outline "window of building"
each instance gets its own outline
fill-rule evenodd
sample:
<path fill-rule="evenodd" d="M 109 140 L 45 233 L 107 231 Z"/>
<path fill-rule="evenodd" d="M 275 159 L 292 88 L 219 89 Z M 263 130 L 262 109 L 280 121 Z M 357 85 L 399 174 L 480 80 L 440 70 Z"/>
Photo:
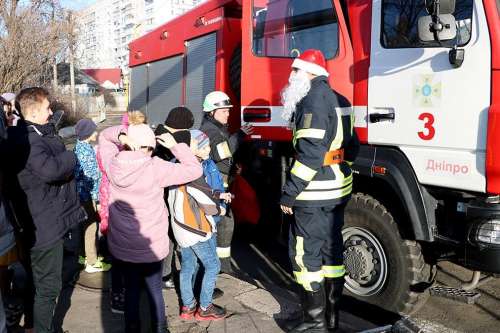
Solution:
<path fill-rule="evenodd" d="M 313 48 L 321 50 L 327 59 L 331 59 L 336 55 L 338 48 L 338 20 L 331 0 L 317 0 L 313 1 L 293 0 L 268 0 L 263 7 L 261 0 L 258 7 L 254 2 L 253 11 L 253 51 L 257 56 L 280 57 L 296 57 L 305 50 Z"/>
<path fill-rule="evenodd" d="M 436 47 L 440 46 L 438 42 L 421 42 L 418 37 L 418 19 L 423 16 L 428 15 L 425 5 L 425 1 L 421 0 L 410 0 L 406 1 L 392 0 L 382 0 L 382 21 L 381 44 L 386 48 L 405 48 L 428 47 Z M 471 38 L 473 2 L 473 0 L 456 0 L 455 12 L 453 14 L 456 20 L 457 28 L 457 37 L 455 41 L 446 42 L 442 45 L 450 46 L 456 43 L 460 46 L 467 44 Z"/>

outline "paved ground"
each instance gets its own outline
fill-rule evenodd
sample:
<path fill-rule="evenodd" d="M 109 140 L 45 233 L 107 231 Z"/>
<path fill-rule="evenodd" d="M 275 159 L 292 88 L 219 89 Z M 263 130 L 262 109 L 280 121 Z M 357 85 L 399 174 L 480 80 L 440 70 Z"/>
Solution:
<path fill-rule="evenodd" d="M 215 333 L 230 333 L 234 332 L 257 333 L 264 332 L 268 333 L 283 332 L 280 326 L 283 318 L 296 314 L 298 309 L 297 304 L 289 301 L 280 295 L 274 295 L 253 285 L 226 275 L 220 275 L 218 282 L 218 287 L 225 291 L 225 295 L 216 302 L 219 304 L 225 306 L 229 314 L 226 320 L 219 321 L 198 323 L 194 321 L 183 321 L 178 316 L 179 310 L 177 294 L 174 290 L 163 291 L 166 302 L 169 324 L 172 333 L 196 333 L 200 332 Z M 109 308 L 109 301 L 107 292 L 91 291 L 76 287 L 72 297 L 72 305 L 64 321 L 64 329 L 71 333 L 76 332 L 86 333 L 95 332 L 101 332 L 114 333 L 123 332 L 123 316 L 112 314 Z"/>
<path fill-rule="evenodd" d="M 172 333 L 274 333 L 285 332 L 283 328 L 286 318 L 297 318 L 300 312 L 297 300 L 290 297 L 287 291 L 278 286 L 274 286 L 270 291 L 260 288 L 255 285 L 222 273 L 216 285 L 226 293 L 215 302 L 228 310 L 228 315 L 225 320 L 210 322 L 185 321 L 179 318 L 179 306 L 177 292 L 173 290 L 163 291 L 166 302 L 169 326 Z M 71 298 L 71 306 L 64 320 L 63 328 L 71 333 L 78 332 L 85 333 L 96 332 L 115 333 L 124 332 L 123 316 L 114 314 L 110 311 L 108 293 L 77 286 Z M 355 316 L 342 312 L 341 333 L 359 332 L 376 328 L 376 326 Z M 147 317 L 147 304 L 144 298 L 140 308 L 143 319 Z M 87 281 L 94 278 L 84 274 L 83 279 Z M 149 332 L 146 323 L 143 327 L 143 332 Z M 389 330 L 376 330 L 375 332 L 389 332 Z"/>
<path fill-rule="evenodd" d="M 441 324 L 455 330 L 471 333 L 496 332 L 500 332 L 500 279 L 493 279 L 476 289 L 482 295 L 474 305 L 469 305 L 452 300 L 436 296 L 432 296 L 423 308 L 417 313 L 414 316 L 416 320 L 428 323 L 427 331 L 432 332 L 438 332 L 431 329 L 433 323 Z M 457 287 L 462 283 L 469 281 L 472 275 L 472 272 L 448 262 L 439 263 L 439 269 L 437 279 L 437 283 Z"/>
<path fill-rule="evenodd" d="M 469 305 L 449 299 L 432 295 L 422 309 L 405 321 L 398 315 L 371 308 L 365 304 L 346 298 L 344 304 L 344 309 L 350 313 L 344 313 L 344 321 L 353 327 L 355 331 L 367 330 L 377 326 L 391 325 L 402 326 L 408 321 L 412 329 L 405 329 L 400 332 L 452 333 L 459 332 L 481 333 L 500 332 L 500 279 L 493 279 L 476 289 L 482 295 L 475 304 Z M 290 269 L 286 252 L 281 244 L 265 245 L 240 241 L 233 244 L 233 253 L 236 265 L 241 269 L 249 274 L 254 283 L 264 288 L 270 288 L 274 285 L 279 285 L 284 288 L 289 297 L 295 297 L 297 289 L 289 273 Z M 454 287 L 458 287 L 461 283 L 468 282 L 472 276 L 472 272 L 449 262 L 443 262 L 438 265 L 437 283 Z M 250 262 L 245 258 L 254 258 Z"/>

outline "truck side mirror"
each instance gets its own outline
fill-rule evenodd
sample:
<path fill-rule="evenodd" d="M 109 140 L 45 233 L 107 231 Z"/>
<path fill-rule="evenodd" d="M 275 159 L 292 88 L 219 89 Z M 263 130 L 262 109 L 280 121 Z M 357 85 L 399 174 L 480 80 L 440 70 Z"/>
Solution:
<path fill-rule="evenodd" d="M 449 51 L 449 61 L 451 65 L 455 68 L 459 68 L 463 64 L 465 56 L 465 50 L 463 49 L 459 49 L 455 47 Z"/>
<path fill-rule="evenodd" d="M 451 14 L 441 14 L 437 16 L 424 16 L 419 18 L 418 23 L 418 34 L 419 38 L 422 42 L 443 41 L 447 41 L 455 39 L 457 34 L 456 22 L 454 16 Z"/>

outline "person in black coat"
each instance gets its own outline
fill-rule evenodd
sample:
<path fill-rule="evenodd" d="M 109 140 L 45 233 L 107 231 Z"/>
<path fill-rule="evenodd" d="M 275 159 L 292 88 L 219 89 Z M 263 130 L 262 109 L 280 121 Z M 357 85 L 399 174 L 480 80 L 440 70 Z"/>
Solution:
<path fill-rule="evenodd" d="M 48 98 L 49 94 L 42 88 L 35 87 L 22 90 L 17 98 L 24 120 L 19 121 L 18 126 L 9 128 L 9 172 L 11 172 L 9 191 L 16 214 L 24 229 L 24 241 L 29 250 L 33 280 L 36 291 L 34 303 L 34 328 L 37 333 L 52 332 L 53 312 L 62 286 L 63 240 L 66 234 L 87 218 L 86 214 L 80 204 L 73 175 L 76 162 L 76 157 L 72 151 L 67 151 L 63 143 L 56 134 L 54 125 L 49 120 L 52 114 Z"/>
<path fill-rule="evenodd" d="M 170 133 L 178 143 L 185 142 L 189 147 L 190 145 L 191 138 L 189 130 L 194 124 L 194 117 L 191 111 L 185 107 L 174 107 L 169 112 L 165 120 L 164 124 L 159 124 L 155 130 L 155 135 L 159 136 L 165 133 Z M 163 270 L 162 275 L 165 289 L 171 289 L 175 288 L 174 279 L 175 262 L 174 258 L 174 254 L 176 251 L 176 240 L 172 233 L 172 228 L 169 228 L 169 234 L 170 244 L 169 253 L 163 262 Z M 171 161 L 174 157 L 170 150 L 164 147 L 158 143 L 153 154 L 166 161 Z M 168 188 L 166 188 L 164 192 L 164 199 L 168 208 Z"/>
<path fill-rule="evenodd" d="M 11 262 L 9 256 L 10 252 L 15 251 L 15 242 L 14 229 L 12 225 L 13 219 L 7 199 L 5 199 L 3 182 L 4 178 L 3 162 L 0 166 L 0 332 L 7 332 L 6 325 L 6 315 L 4 309 L 3 298 L 5 297 L 6 285 L 8 285 L 8 266 Z M 7 135 L 7 119 L 3 112 L 0 115 L 0 154 L 5 155 L 5 150 Z M 1 96 L 0 98 L 0 104 L 5 102 Z"/>

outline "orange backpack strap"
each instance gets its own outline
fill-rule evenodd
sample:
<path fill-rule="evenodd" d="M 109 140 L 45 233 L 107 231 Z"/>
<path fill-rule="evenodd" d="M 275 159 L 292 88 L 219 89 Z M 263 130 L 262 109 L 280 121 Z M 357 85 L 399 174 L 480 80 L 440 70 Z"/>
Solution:
<path fill-rule="evenodd" d="M 183 203 L 184 223 L 189 227 L 203 232 L 208 233 L 212 231 L 212 226 L 202 210 L 198 205 L 196 201 L 187 191 L 186 185 L 183 185 L 178 188 L 184 194 Z"/>

